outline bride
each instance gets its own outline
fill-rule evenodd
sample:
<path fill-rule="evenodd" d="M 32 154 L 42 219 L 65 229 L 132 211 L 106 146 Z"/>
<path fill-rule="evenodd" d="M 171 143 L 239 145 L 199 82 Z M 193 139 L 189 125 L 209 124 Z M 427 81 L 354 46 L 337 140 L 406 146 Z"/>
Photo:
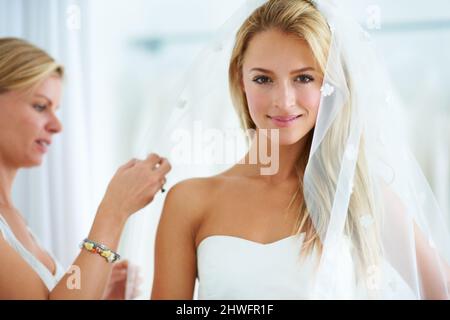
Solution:
<path fill-rule="evenodd" d="M 229 84 L 232 100 L 244 129 L 255 131 L 248 152 L 242 160 L 224 172 L 205 178 L 193 178 L 178 183 L 168 192 L 157 231 L 152 299 L 193 299 L 195 280 L 199 279 L 199 299 L 367 299 L 448 299 L 449 259 L 449 234 L 442 215 L 426 182 L 404 143 L 396 102 L 372 49 L 369 35 L 330 1 L 284 0 L 270 0 L 255 9 L 241 25 L 236 35 L 229 65 Z M 274 172 L 265 175 L 261 154 L 263 145 L 268 145 L 271 155 L 278 155 Z"/>

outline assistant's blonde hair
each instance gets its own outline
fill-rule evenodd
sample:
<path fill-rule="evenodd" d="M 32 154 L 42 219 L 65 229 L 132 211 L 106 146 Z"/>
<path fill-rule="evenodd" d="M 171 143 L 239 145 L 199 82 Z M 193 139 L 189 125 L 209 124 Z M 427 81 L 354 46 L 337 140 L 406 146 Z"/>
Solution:
<path fill-rule="evenodd" d="M 257 128 L 250 115 L 245 93 L 242 86 L 242 67 L 247 47 L 254 36 L 259 33 L 269 30 L 278 30 L 289 35 L 294 35 L 305 41 L 311 49 L 321 73 L 325 72 L 332 35 L 326 19 L 310 1 L 304 0 L 269 0 L 250 15 L 240 28 L 237 33 L 229 67 L 229 84 L 232 101 L 241 119 L 241 124 L 245 130 Z M 304 172 L 308 162 L 314 129 L 305 138 L 307 142 L 306 151 L 298 160 L 297 167 L 299 175 L 299 192 L 294 196 L 300 203 L 298 222 L 295 227 L 298 232 L 305 232 L 305 239 L 302 253 L 309 252 L 315 248 L 322 249 L 322 245 L 318 234 L 325 234 L 333 204 L 340 167 L 340 163 L 348 137 L 352 106 L 350 97 L 348 104 L 337 117 L 324 138 L 315 156 L 315 169 L 322 173 L 313 180 L 316 198 L 321 200 L 320 216 L 315 218 L 314 225 L 310 217 L 304 200 L 303 189 L 303 180 Z M 350 235 L 358 258 L 357 264 L 362 272 L 377 263 L 379 251 L 378 239 L 376 233 L 365 230 L 361 222 L 361 217 L 375 210 L 373 192 L 369 188 L 369 176 L 364 151 L 364 142 L 362 137 L 355 173 L 354 188 L 350 201 L 345 228 L 346 235 Z M 348 85 L 351 97 L 352 92 L 351 78 L 349 76 Z"/>
<path fill-rule="evenodd" d="M 51 56 L 41 49 L 24 40 L 16 38 L 0 38 L 0 94 L 8 91 L 17 90 L 26 90 L 32 88 L 50 75 L 54 74 L 62 78 L 64 74 L 64 70 L 63 66 L 57 63 Z"/>

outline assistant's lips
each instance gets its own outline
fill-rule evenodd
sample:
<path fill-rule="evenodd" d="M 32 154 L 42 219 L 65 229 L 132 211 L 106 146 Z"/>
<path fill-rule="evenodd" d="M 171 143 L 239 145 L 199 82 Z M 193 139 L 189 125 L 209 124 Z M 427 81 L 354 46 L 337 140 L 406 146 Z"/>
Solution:
<path fill-rule="evenodd" d="M 38 147 L 38 148 L 42 153 L 46 153 L 48 149 L 48 147 L 51 143 L 51 141 L 47 139 L 40 139 L 36 140 Z"/>

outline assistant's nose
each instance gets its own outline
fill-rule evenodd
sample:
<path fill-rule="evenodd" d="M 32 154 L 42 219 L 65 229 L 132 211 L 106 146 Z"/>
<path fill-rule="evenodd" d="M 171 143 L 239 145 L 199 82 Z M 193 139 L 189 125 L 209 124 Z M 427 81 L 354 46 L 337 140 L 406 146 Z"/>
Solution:
<path fill-rule="evenodd" d="M 62 131 L 63 127 L 62 128 L 62 124 L 58 117 L 57 118 L 56 114 L 52 113 L 51 117 L 48 122 L 46 126 L 46 130 L 52 133 L 52 134 L 56 134 Z"/>

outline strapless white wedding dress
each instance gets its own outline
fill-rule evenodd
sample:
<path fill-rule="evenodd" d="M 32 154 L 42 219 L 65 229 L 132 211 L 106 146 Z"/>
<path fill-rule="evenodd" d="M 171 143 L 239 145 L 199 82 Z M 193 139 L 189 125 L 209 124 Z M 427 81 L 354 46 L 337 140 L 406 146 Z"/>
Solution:
<path fill-rule="evenodd" d="M 197 251 L 199 284 L 198 293 L 198 299 L 309 299 L 312 291 L 312 279 L 317 262 L 317 255 L 313 254 L 301 259 L 300 250 L 304 237 L 303 233 L 267 244 L 263 244 L 231 236 L 216 235 L 205 238 L 199 245 Z M 351 286 L 354 282 L 352 268 L 352 259 L 349 251 L 342 250 L 342 273 L 339 278 L 345 285 L 337 298 L 348 299 L 353 298 L 349 294 L 354 291 Z"/>
<path fill-rule="evenodd" d="M 198 299 L 212 300 L 216 299 L 231 300 L 237 299 L 242 300 L 270 300 L 314 299 L 318 298 L 312 296 L 314 271 L 317 266 L 318 256 L 315 251 L 301 260 L 300 249 L 304 237 L 304 233 L 292 236 L 267 244 L 263 244 L 234 236 L 218 235 L 209 236 L 202 240 L 197 249 L 198 287 Z M 364 299 L 356 283 L 353 259 L 351 253 L 351 241 L 345 237 L 339 247 L 340 253 L 336 262 L 336 278 L 338 291 L 334 293 L 333 299 Z M 383 290 L 383 299 L 414 299 L 414 295 L 405 283 L 392 268 L 385 263 L 384 268 L 390 279 L 389 286 L 395 283 L 397 287 L 395 291 L 385 284 Z"/>

